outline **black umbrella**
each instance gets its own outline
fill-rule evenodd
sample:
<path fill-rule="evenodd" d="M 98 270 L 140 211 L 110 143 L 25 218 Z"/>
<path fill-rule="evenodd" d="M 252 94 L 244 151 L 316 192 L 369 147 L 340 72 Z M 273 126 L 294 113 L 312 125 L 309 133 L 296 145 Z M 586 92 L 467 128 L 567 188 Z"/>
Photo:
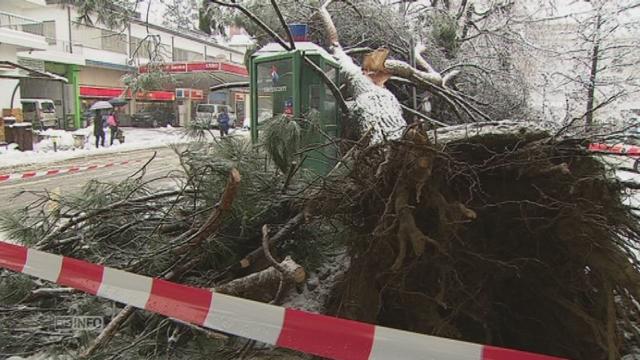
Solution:
<path fill-rule="evenodd" d="M 112 106 L 122 106 L 127 105 L 128 101 L 122 98 L 113 98 L 108 101 Z"/>

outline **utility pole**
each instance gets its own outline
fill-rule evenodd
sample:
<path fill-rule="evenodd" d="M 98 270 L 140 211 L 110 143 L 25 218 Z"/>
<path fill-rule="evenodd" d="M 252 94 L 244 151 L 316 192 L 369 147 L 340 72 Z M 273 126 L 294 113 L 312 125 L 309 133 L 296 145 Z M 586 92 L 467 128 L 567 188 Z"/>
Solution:
<path fill-rule="evenodd" d="M 72 30 L 71 9 L 70 5 L 67 5 L 68 28 L 69 48 L 69 52 L 72 53 L 73 53 L 73 49 Z"/>

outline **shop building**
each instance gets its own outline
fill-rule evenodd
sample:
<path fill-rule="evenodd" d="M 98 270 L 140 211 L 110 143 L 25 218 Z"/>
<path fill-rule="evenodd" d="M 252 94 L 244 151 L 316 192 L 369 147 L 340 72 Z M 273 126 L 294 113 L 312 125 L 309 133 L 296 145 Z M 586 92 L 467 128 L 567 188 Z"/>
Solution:
<path fill-rule="evenodd" d="M 147 24 L 139 19 L 133 19 L 124 29 L 110 29 L 100 24 L 93 26 L 77 23 L 78 13 L 69 0 L 1 0 L 0 8 L 0 54 L 11 52 L 11 59 L 66 78 L 68 82 L 65 86 L 46 84 L 39 80 L 20 80 L 19 95 L 26 98 L 48 98 L 55 101 L 57 114 L 66 126 L 82 126 L 83 112 L 94 101 L 119 96 L 131 98 L 129 105 L 125 110 L 127 114 L 132 114 L 150 104 L 162 104 L 177 111 L 175 88 L 194 88 L 204 91 L 203 103 L 209 97 L 208 88 L 225 79 L 226 68 L 243 68 L 244 50 L 241 46 L 223 46 L 198 33 L 172 30 L 153 24 Z M 176 74 L 176 84 L 142 94 L 126 94 L 123 78 L 126 74 L 141 70 L 151 61 L 169 64 L 216 64 L 217 68 L 187 74 Z M 2 20 L 3 12 L 24 20 L 19 30 L 4 30 Z M 19 32 L 30 41 L 15 38 L 13 47 L 7 46 L 8 32 Z M 2 106 L 10 106 L 7 91 L 12 86 L 3 86 L 0 95 Z M 236 94 L 228 94 L 227 103 L 235 102 Z M 243 80 L 247 80 L 246 69 L 244 75 L 237 73 Z M 20 108 L 19 101 L 14 101 L 13 108 Z"/>

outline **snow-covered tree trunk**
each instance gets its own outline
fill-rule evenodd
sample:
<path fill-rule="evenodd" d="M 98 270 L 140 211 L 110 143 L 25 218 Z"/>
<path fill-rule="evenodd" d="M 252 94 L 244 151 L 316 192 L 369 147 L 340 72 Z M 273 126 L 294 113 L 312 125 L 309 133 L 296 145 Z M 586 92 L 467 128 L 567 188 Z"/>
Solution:
<path fill-rule="evenodd" d="M 356 114 L 361 126 L 365 130 L 372 129 L 372 142 L 380 142 L 384 138 L 391 139 L 395 139 L 401 136 L 406 123 L 402 115 L 402 109 L 396 97 L 385 87 L 377 86 L 370 78 L 363 74 L 362 69 L 356 65 L 350 57 L 343 51 L 341 47 L 334 47 L 334 56 L 340 65 L 342 74 L 350 85 L 352 89 L 354 97 L 354 101 L 352 111 Z"/>
<path fill-rule="evenodd" d="M 406 123 L 402 115 L 402 108 L 396 97 L 388 90 L 382 86 L 378 86 L 367 76 L 363 72 L 344 51 L 339 43 L 337 30 L 327 9 L 332 0 L 328 0 L 320 7 L 320 13 L 335 59 L 341 67 L 342 74 L 352 89 L 354 100 L 352 111 L 356 116 L 363 130 L 372 130 L 372 142 L 379 142 L 385 139 L 396 139 L 401 136 Z"/>

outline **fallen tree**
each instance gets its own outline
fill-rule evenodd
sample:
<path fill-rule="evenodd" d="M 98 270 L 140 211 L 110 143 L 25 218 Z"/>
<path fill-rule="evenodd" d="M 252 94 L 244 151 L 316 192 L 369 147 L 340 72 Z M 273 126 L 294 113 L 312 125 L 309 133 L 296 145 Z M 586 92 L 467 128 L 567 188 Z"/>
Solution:
<path fill-rule="evenodd" d="M 206 257 L 189 256 L 181 281 L 261 301 L 299 304 L 305 296 L 316 296 L 315 287 L 331 291 L 331 295 L 318 311 L 411 331 L 579 359 L 614 359 L 632 351 L 639 343 L 637 300 L 640 296 L 637 253 L 640 236 L 637 214 L 625 202 L 627 184 L 612 177 L 609 169 L 575 140 L 534 124 L 523 122 L 496 122 L 444 128 L 435 134 L 412 126 L 401 139 L 375 144 L 363 142 L 355 144 L 342 171 L 334 172 L 320 183 L 307 184 L 299 177 L 284 195 L 278 188 L 269 209 L 276 212 L 282 226 L 274 232 L 260 226 L 247 232 L 245 250 L 234 250 L 232 258 L 214 264 L 205 259 L 213 254 L 207 244 L 225 241 L 225 231 L 238 234 L 242 227 L 234 224 L 235 209 L 222 223 L 224 230 L 207 237 L 207 243 L 175 242 L 173 254 L 180 254 L 192 248 Z M 144 313 L 133 314 L 126 310 L 113 319 L 120 324 L 90 353 L 132 356 L 133 352 L 193 354 L 193 347 L 209 342 L 214 352 L 229 353 L 277 354 L 279 350 L 249 347 L 237 340 Z M 4 306 L 12 312 L 0 312 L 4 323 L 29 323 L 62 306 L 104 312 L 102 301 L 65 289 L 58 291 L 16 275 L 4 274 L 0 282 Z M 312 259 L 332 263 L 324 247 L 329 242 L 335 247 L 344 246 L 350 261 L 342 276 L 320 279 L 315 274 L 319 270 L 300 248 L 313 249 Z M 46 343 L 35 344 L 72 350 L 84 342 L 69 334 L 48 335 Z M 237 206 L 261 194 L 260 188 L 240 186 L 234 202 Z M 15 341 L 7 349 L 34 349 L 19 340 L 26 334 L 15 332 L 2 334 Z M 73 231 L 69 228 L 50 239 L 62 254 L 71 242 L 58 242 Z M 236 167 L 245 169 L 247 183 L 257 180 L 247 167 L 252 157 L 241 155 Z M 302 259 L 305 265 L 275 259 L 270 250 Z M 205 158 L 204 153 L 183 153 L 186 162 Z M 160 330 L 181 338 L 177 343 L 173 337 L 149 339 Z M 102 240 L 121 244 L 122 232 Z M 113 213 L 101 221 L 104 227 L 120 217 Z M 123 207 L 141 210 L 134 196 L 131 203 Z M 181 203 L 172 201 L 164 205 L 165 211 Z M 38 308 L 16 318 L 27 306 Z M 329 223 L 334 230 L 319 233 Z M 199 228 L 211 223 L 204 217 Z M 179 212 L 188 217 L 184 206 Z M 198 239 L 196 234 L 184 239 Z"/>
<path fill-rule="evenodd" d="M 422 333 L 579 359 L 616 359 L 640 346 L 638 326 L 639 276 L 636 255 L 640 237 L 637 214 L 625 202 L 626 190 L 634 185 L 617 181 L 610 171 L 582 146 L 585 140 L 529 122 L 486 122 L 428 131 L 419 123 L 406 127 L 396 94 L 382 87 L 392 71 L 417 86 L 447 87 L 445 79 L 431 77 L 385 58 L 361 68 L 341 47 L 326 4 L 320 9 L 337 60 L 342 64 L 356 106 L 347 111 L 359 120 L 364 134 L 358 142 L 343 141 L 347 150 L 329 176 L 309 178 L 297 165 L 304 156 L 294 147 L 284 163 L 274 167 L 274 159 L 242 139 L 228 138 L 216 143 L 196 143 L 179 151 L 183 169 L 160 180 L 174 179 L 175 188 L 160 192 L 141 175 L 117 184 L 89 183 L 81 195 L 61 198 L 45 193 L 22 213 L 2 219 L 3 228 L 13 239 L 51 251 L 135 272 L 267 302 L 279 303 Z M 43 350 L 100 358 L 215 358 L 305 357 L 219 334 L 163 317 L 118 306 L 68 290 L 51 290 L 48 283 L 4 272 L 0 280 L 1 321 L 0 342 L 4 354 L 30 354 Z M 100 336 L 52 332 L 45 319 L 49 314 L 102 315 L 112 323 Z M 430 65 L 417 61 L 428 74 Z M 51 201 L 60 204 L 50 212 Z"/>
<path fill-rule="evenodd" d="M 356 152 L 348 182 L 329 183 L 323 195 L 308 200 L 319 214 L 340 219 L 355 231 L 347 241 L 352 261 L 343 283 L 337 285 L 329 311 L 336 315 L 429 334 L 522 349 L 575 359 L 618 359 L 639 344 L 637 300 L 640 294 L 637 252 L 640 238 L 639 218 L 624 202 L 624 185 L 611 177 L 604 165 L 573 140 L 566 139 L 549 143 L 550 133 L 531 123 L 498 123 L 479 128 L 461 127 L 440 134 L 439 144 L 429 145 L 427 132 L 411 129 L 403 140 L 363 148 Z"/>

